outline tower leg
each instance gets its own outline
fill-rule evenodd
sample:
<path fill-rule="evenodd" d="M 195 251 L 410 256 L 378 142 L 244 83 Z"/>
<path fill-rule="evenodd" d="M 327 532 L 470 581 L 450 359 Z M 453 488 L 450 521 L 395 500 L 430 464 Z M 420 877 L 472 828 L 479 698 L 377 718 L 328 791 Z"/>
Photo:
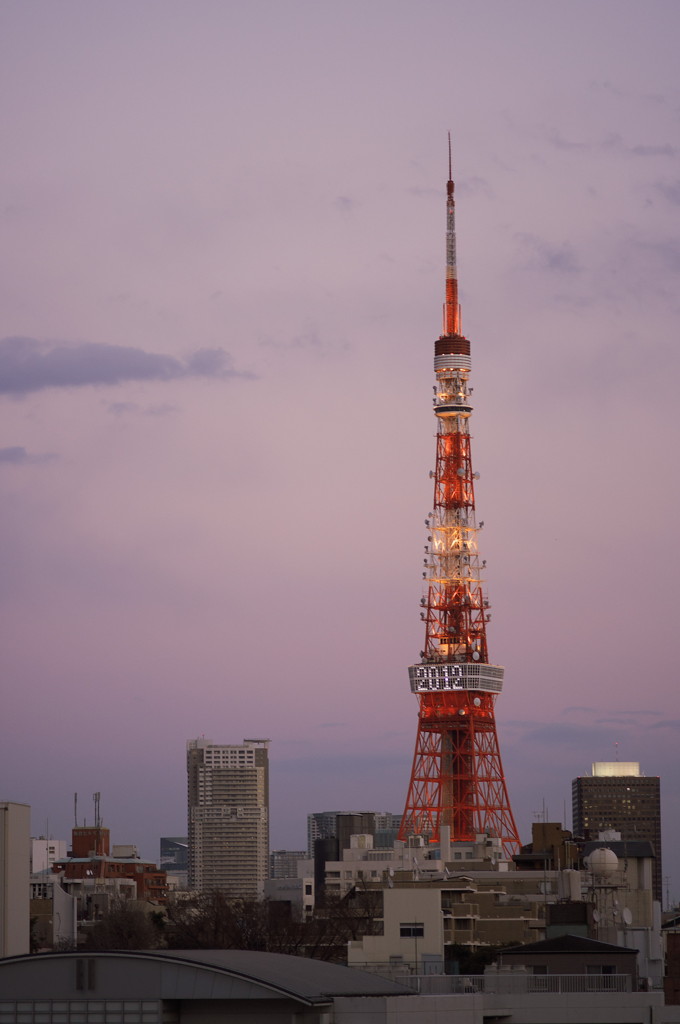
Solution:
<path fill-rule="evenodd" d="M 411 777 L 399 838 L 404 841 L 411 835 L 420 835 L 432 842 L 438 842 L 441 825 L 450 825 L 452 842 L 472 842 L 478 834 L 488 833 L 501 839 L 505 855 L 510 856 L 519 851 L 519 840 L 505 784 L 496 730 L 492 696 L 485 694 L 480 697 L 463 693 L 422 696 L 418 730 Z"/>

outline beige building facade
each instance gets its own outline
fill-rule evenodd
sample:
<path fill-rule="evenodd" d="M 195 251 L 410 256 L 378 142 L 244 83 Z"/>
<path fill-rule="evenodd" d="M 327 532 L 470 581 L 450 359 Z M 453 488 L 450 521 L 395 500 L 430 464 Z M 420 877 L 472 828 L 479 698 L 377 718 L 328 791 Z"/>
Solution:
<path fill-rule="evenodd" d="M 217 745 L 201 737 L 187 743 L 189 872 L 188 877 L 189 890 L 201 891 L 219 890 L 235 897 L 261 898 L 269 871 L 269 785 L 268 740 L 246 740 L 240 745 Z"/>

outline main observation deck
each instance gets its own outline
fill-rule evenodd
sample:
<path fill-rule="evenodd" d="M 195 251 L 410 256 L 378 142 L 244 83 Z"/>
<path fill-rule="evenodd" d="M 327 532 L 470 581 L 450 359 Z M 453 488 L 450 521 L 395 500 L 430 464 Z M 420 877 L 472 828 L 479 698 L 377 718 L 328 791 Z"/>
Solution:
<path fill-rule="evenodd" d="M 415 693 L 423 693 L 435 691 L 452 691 L 475 690 L 496 693 L 501 693 L 503 685 L 504 667 L 480 663 L 436 663 L 430 662 L 408 666 L 411 691 Z"/>

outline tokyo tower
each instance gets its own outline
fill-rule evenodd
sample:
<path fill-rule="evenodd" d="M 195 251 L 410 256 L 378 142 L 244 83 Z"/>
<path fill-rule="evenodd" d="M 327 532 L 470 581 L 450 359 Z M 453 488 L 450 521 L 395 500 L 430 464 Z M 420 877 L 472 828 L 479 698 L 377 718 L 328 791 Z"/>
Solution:
<path fill-rule="evenodd" d="M 435 341 L 434 367 L 436 378 L 434 408 L 437 423 L 433 510 L 425 521 L 428 531 L 423 575 L 428 593 L 421 600 L 421 617 L 425 624 L 425 641 L 420 663 L 409 667 L 410 684 L 419 701 L 418 729 L 410 783 L 398 838 L 419 835 L 434 843 L 439 839 L 440 826 L 449 826 L 451 841 L 474 840 L 476 834 L 487 832 L 500 838 L 506 857 L 519 851 L 519 839 L 508 796 L 497 737 L 494 704 L 502 688 L 504 668 L 489 663 L 486 630 L 489 604 L 483 594 L 478 551 L 478 530 L 475 510 L 474 481 L 479 475 L 472 470 L 469 422 L 472 409 L 468 381 L 470 370 L 470 342 L 461 333 L 456 260 L 455 208 L 449 135 L 449 174 L 446 203 L 446 283 L 442 336 Z"/>

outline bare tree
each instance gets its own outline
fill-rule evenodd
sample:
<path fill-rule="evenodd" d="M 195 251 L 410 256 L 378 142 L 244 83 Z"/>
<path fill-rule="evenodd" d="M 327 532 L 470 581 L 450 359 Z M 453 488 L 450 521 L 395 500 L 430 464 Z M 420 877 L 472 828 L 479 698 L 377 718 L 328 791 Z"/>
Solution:
<path fill-rule="evenodd" d="M 242 949 L 284 953 L 329 961 L 346 962 L 347 942 L 363 935 L 375 933 L 382 906 L 381 891 L 353 889 L 345 898 L 328 898 L 314 917 L 308 920 L 299 920 L 292 913 L 289 905 L 273 901 L 233 898 L 223 891 L 215 890 L 171 901 L 166 908 L 166 941 L 169 948 Z"/>
<path fill-rule="evenodd" d="M 125 900 L 116 900 L 111 906 L 104 916 L 93 925 L 86 933 L 84 948 L 91 950 L 137 950 L 158 948 L 162 943 L 162 929 L 158 915 L 149 913 Z"/>

